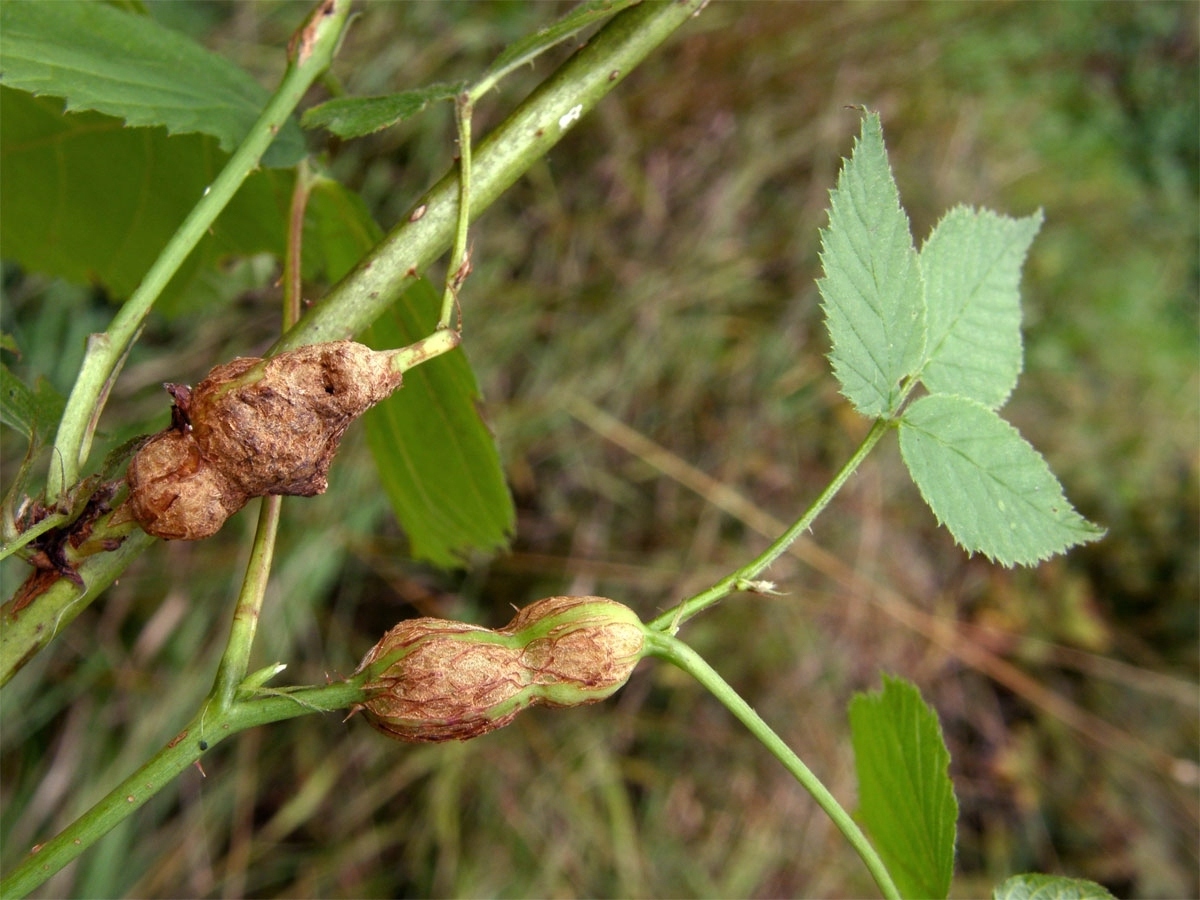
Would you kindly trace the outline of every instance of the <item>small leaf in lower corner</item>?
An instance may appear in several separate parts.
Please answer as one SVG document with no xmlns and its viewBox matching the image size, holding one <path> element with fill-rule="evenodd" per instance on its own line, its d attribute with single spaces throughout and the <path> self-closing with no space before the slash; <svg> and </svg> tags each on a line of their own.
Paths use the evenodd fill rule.
<svg viewBox="0 0 1200 900">
<path fill-rule="evenodd" d="M 856 695 L 850 704 L 849 713 L 859 794 L 859 816 L 903 897 L 910 898 L 947 898 L 953 872 L 954 850 L 958 807 L 948 772 L 949 758 L 936 714 L 922 699 L 917 688 L 906 680 L 884 676 L 882 692 Z"/>
<path fill-rule="evenodd" d="M 1113 900 L 1113 895 L 1101 885 L 1088 880 L 1036 873 L 1011 876 L 993 891 L 993 900 Z"/>
</svg>

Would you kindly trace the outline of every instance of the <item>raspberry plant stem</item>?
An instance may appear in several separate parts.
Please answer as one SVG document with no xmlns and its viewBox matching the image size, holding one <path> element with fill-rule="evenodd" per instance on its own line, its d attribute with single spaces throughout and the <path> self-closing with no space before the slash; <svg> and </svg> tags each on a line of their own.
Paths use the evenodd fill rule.
<svg viewBox="0 0 1200 900">
<path fill-rule="evenodd" d="M 684 0 L 670 3 L 646 2 L 621 11 L 523 102 L 472 152 L 472 184 L 468 219 L 476 217 L 563 137 L 572 123 L 589 111 L 672 33 L 705 6 L 707 0 Z M 458 221 L 459 173 L 456 165 L 414 207 L 426 206 L 424 216 L 408 217 L 274 345 L 272 354 L 310 344 L 349 338 L 363 330 L 406 290 L 422 271 L 451 245 Z M 177 234 L 105 334 L 97 337 L 107 345 L 86 358 L 59 429 L 55 459 L 74 460 L 69 470 L 65 467 L 50 481 L 52 498 L 77 479 L 87 420 L 98 404 L 100 390 L 122 355 L 112 349 L 113 342 L 128 345 L 135 338 L 150 303 L 192 248 Z M 20 612 L 32 627 L 16 629 L 10 621 L 0 633 L 0 686 L 98 595 L 154 540 L 138 529 L 116 551 L 89 558 L 79 570 L 87 585 L 86 592 L 62 578 Z M 395 353 L 393 367 L 402 372 L 457 345 L 458 335 L 447 328 Z M 216 182 L 184 224 L 196 240 L 218 212 Z M 277 104 L 283 106 L 282 87 L 246 141 L 269 132 L 260 127 Z M 302 66 L 310 81 L 318 75 L 319 50 Z M 285 76 L 284 84 L 299 88 L 300 67 Z M 97 539 L 111 536 L 100 524 L 95 531 Z M 328 49 L 331 54 L 337 40 L 330 39 Z"/>
<path fill-rule="evenodd" d="M 749 583 L 774 563 L 812 524 L 854 473 L 881 438 L 895 424 L 889 419 L 880 419 L 875 422 L 858 448 L 800 518 L 795 522 L 761 554 L 749 563 L 739 568 L 709 588 L 689 598 L 655 618 L 649 625 L 651 629 L 676 634 L 684 622 L 736 591 L 751 589 Z"/>
<path fill-rule="evenodd" d="M 248 699 L 236 700 L 227 709 L 219 710 L 213 705 L 207 705 L 186 725 L 175 738 L 91 808 L 52 839 L 37 847 L 10 873 L 0 882 L 0 897 L 11 898 L 24 896 L 61 869 L 146 802 L 174 778 L 199 761 L 203 753 L 224 739 L 248 728 L 318 712 L 342 710 L 366 699 L 358 677 L 334 684 L 281 691 L 262 689 Z"/>
<path fill-rule="evenodd" d="M 470 255 L 467 244 L 471 205 L 471 119 L 473 108 L 473 98 L 469 92 L 461 92 L 455 100 L 455 107 L 459 147 L 459 178 L 458 211 L 452 249 L 446 275 L 446 279 L 438 330 L 450 329 L 455 309 L 459 304 L 459 291 L 470 270 Z"/>
<path fill-rule="evenodd" d="M 107 392 L 158 296 L 252 171 L 313 82 L 326 69 L 337 46 L 349 11 L 350 0 L 322 0 L 314 14 L 293 40 L 298 48 L 280 85 L 237 150 L 188 215 L 131 296 L 120 309 L 104 333 L 91 335 L 82 366 L 73 386 L 56 435 L 53 462 L 48 472 L 47 499 L 53 502 L 76 481 L 90 451 L 92 435 Z"/>
<path fill-rule="evenodd" d="M 676 638 L 651 627 L 646 629 L 646 649 L 649 654 L 668 661 L 693 677 L 725 706 L 780 762 L 810 794 L 860 856 L 887 900 L 899 900 L 900 894 L 885 865 L 860 828 L 819 779 L 738 693 L 698 654 L 688 645 Z"/>
<path fill-rule="evenodd" d="M 239 685 L 245 677 L 270 573 L 282 505 L 282 495 L 268 495 L 262 500 L 250 557 L 231 624 L 230 635 L 218 669 L 210 699 L 222 710 L 230 708 Z M 313 179 L 306 160 L 298 166 L 289 211 L 287 241 L 283 270 L 282 329 L 284 333 L 294 326 L 300 315 L 300 307 L 303 224 Z"/>
<path fill-rule="evenodd" d="M 134 559 L 155 542 L 154 538 L 135 526 L 111 527 L 107 517 L 96 524 L 95 533 L 106 538 L 122 538 L 116 550 L 90 555 L 78 565 L 77 572 L 86 587 L 81 588 L 67 578 L 59 578 L 22 610 L 15 610 L 15 598 L 9 600 L 0 609 L 0 687 L 6 684 L 25 663 L 39 652 L 77 617 L 98 596 L 103 593 Z"/>
<path fill-rule="evenodd" d="M 704 6 L 707 0 L 685 0 L 669 3 L 645 2 L 618 13 L 472 150 L 469 220 L 474 220 L 569 131 L 570 127 L 589 111 L 670 35 Z M 300 345 L 347 339 L 361 332 L 405 292 L 427 267 L 451 246 L 458 223 L 459 174 L 457 165 L 413 205 L 414 211 L 424 206 L 423 215 L 406 217 L 340 282 L 306 312 L 299 324 L 272 348 L 271 353 L 294 349 Z"/>
<path fill-rule="evenodd" d="M 247 672 L 250 654 L 268 581 L 277 533 L 282 497 L 271 495 L 263 498 L 250 557 L 234 613 L 226 646 L 219 665 L 211 698 L 221 711 L 230 707 L 238 687 Z"/>
</svg>

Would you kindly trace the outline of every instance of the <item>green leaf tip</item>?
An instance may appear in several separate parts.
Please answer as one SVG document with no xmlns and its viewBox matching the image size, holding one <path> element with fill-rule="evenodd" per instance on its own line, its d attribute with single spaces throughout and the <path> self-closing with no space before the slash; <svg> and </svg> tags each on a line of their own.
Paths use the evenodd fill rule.
<svg viewBox="0 0 1200 900">
<path fill-rule="evenodd" d="M 1019 284 L 1023 263 L 1042 222 L 1041 212 L 1022 219 L 1013 219 L 990 211 L 958 206 L 946 213 L 920 250 L 920 266 L 925 288 L 927 343 L 920 379 L 931 393 L 957 394 L 980 402 L 996 410 L 1010 397 L 1022 368 L 1021 316 Z"/>
<path fill-rule="evenodd" d="M 906 680 L 884 676 L 882 692 L 855 695 L 849 709 L 859 795 L 859 815 L 903 897 L 946 898 L 952 878 L 958 808 L 948 771 L 950 759 L 935 712 L 924 702 L 917 688 Z"/>
<path fill-rule="evenodd" d="M 515 523 L 515 511 L 494 439 L 479 411 L 479 390 L 472 370 L 461 348 L 405 372 L 403 388 L 364 415 L 367 437 L 383 485 L 398 521 L 408 535 L 411 555 L 443 568 L 459 568 L 471 552 L 491 553 L 506 548 Z M 379 348 L 404 346 L 431 333 L 440 307 L 440 298 L 428 280 L 420 279 L 367 332 L 367 342 Z"/>
<path fill-rule="evenodd" d="M 993 891 L 993 900 L 1113 900 L 1113 895 L 1101 885 L 1088 880 L 1036 873 L 1028 873 L 1010 877 Z"/>
<path fill-rule="evenodd" d="M 970 553 L 978 552 L 1005 565 L 1033 565 L 1078 544 L 1097 540 L 1106 532 L 1076 513 L 1042 456 L 1020 436 L 1016 429 L 980 401 L 949 395 L 928 395 L 907 407 L 900 422 L 900 446 L 903 459 L 921 493 L 941 524 L 947 527 L 958 543 Z"/>
<path fill-rule="evenodd" d="M 900 206 L 899 193 L 889 166 L 878 113 L 869 113 L 863 118 L 862 130 L 830 196 L 829 224 L 821 233 L 821 260 L 825 275 L 818 283 L 832 343 L 830 358 L 843 393 L 861 414 L 877 418 L 894 413 L 903 399 L 900 381 L 915 373 L 921 361 L 925 342 L 925 316 L 921 273 L 907 215 Z"/>
<path fill-rule="evenodd" d="M 384 96 L 335 98 L 307 110 L 300 121 L 305 128 L 323 127 L 343 139 L 357 138 L 385 129 L 417 115 L 434 103 L 452 99 L 465 87 L 463 83 L 444 84 L 438 83 L 421 88 Z"/>
</svg>

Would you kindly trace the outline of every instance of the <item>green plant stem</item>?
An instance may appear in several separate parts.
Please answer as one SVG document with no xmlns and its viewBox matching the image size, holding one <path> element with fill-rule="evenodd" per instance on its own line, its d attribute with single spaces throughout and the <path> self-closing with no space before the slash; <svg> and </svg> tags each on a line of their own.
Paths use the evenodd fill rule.
<svg viewBox="0 0 1200 900">
<path fill-rule="evenodd" d="M 703 6 L 707 0 L 685 0 L 681 2 L 645 2 L 617 14 L 534 92 L 499 126 L 472 149 L 470 219 L 474 220 L 543 155 L 648 55 Z M 296 328 L 283 337 L 269 352 L 276 353 L 309 344 L 350 338 L 367 327 L 412 284 L 429 265 L 451 245 L 458 226 L 459 176 L 456 166 L 414 204 L 414 210 L 326 296 L 307 311 Z"/>
<path fill-rule="evenodd" d="M 440 317 L 437 326 L 439 330 L 449 329 L 455 308 L 459 308 L 459 291 L 470 270 L 470 257 L 467 243 L 471 204 L 471 119 L 473 108 L 473 97 L 464 91 L 455 100 L 456 118 L 459 142 L 459 194 L 455 233 L 448 267 Z"/>
<path fill-rule="evenodd" d="M 652 51 L 701 8 L 707 0 L 663 3 L 647 1 L 616 15 L 473 150 L 470 218 L 474 219 L 565 135 L 577 118 L 587 113 Z M 457 227 L 459 182 L 456 166 L 414 206 L 426 208 L 422 216 L 409 216 L 274 345 L 272 354 L 314 343 L 351 338 L 369 325 L 417 279 L 420 273 L 451 245 Z M 81 569 L 88 588 L 84 595 L 73 584 L 60 581 L 20 614 L 33 624 L 53 625 L 53 632 L 21 628 L 21 640 L 9 640 L 9 621 L 0 637 L 0 686 L 126 568 L 154 540 L 138 530 L 114 553 L 100 554 L 84 568 L 95 573 L 96 583 Z M 401 372 L 457 346 L 457 335 L 446 329 L 398 352 L 393 364 Z M 59 428 L 65 445 L 81 443 L 81 439 L 68 438 Z M 96 538 L 108 536 L 98 525 Z M 77 386 L 72 396 L 87 389 Z"/>
<path fill-rule="evenodd" d="M 366 699 L 358 678 L 329 685 L 300 688 L 289 691 L 264 691 L 249 699 L 236 701 L 223 711 L 210 704 L 202 709 L 173 740 L 90 809 L 52 839 L 37 847 L 0 883 L 0 898 L 22 897 L 50 877 L 146 802 L 174 778 L 199 760 L 204 752 L 226 738 L 248 728 L 312 713 L 345 709 Z"/>
<path fill-rule="evenodd" d="M 315 24 L 306 43 L 309 53 L 296 53 L 298 60 L 290 63 L 280 85 L 236 151 L 172 237 L 132 295 L 121 307 L 105 333 L 91 335 L 81 369 L 72 389 L 57 431 L 47 485 L 47 499 L 53 503 L 77 479 L 90 451 L 93 431 L 106 395 L 156 299 L 252 171 L 256 170 L 260 159 L 315 79 L 328 67 L 349 11 L 350 0 L 330 0 L 327 13 L 315 17 Z"/>
<path fill-rule="evenodd" d="M 641 0 L 610 0 L 602 10 L 596 10 L 584 16 L 583 20 L 574 20 L 573 27 L 563 28 L 561 20 L 548 28 L 554 35 L 548 41 L 546 31 L 539 32 L 532 41 L 521 41 L 516 45 L 510 46 L 484 75 L 469 88 L 472 98 L 477 101 L 491 90 L 501 81 L 514 71 L 530 64 L 540 55 L 552 47 L 574 37 L 594 23 L 591 15 L 606 16 L 615 14 Z M 574 12 L 582 11 L 582 3 Z"/>
<path fill-rule="evenodd" d="M 891 900 L 899 900 L 900 894 L 885 865 L 864 834 L 851 817 L 819 779 L 737 692 L 692 648 L 675 637 L 649 627 L 646 634 L 646 647 L 650 654 L 666 660 L 689 674 L 715 696 L 784 766 L 810 794 L 860 856 L 885 897 Z"/>
<path fill-rule="evenodd" d="M 709 588 L 689 598 L 655 618 L 647 627 L 675 634 L 683 623 L 705 609 L 715 604 L 734 591 L 748 589 L 748 584 L 777 560 L 799 536 L 809 529 L 816 518 L 828 505 L 861 464 L 892 424 L 890 420 L 881 419 L 876 421 L 854 453 L 800 518 L 795 522 L 760 555 Z"/>
<path fill-rule="evenodd" d="M 234 700 L 235 693 L 245 677 L 269 578 L 282 506 L 282 495 L 267 495 L 262 500 L 250 557 L 233 616 L 230 633 L 210 696 L 220 710 L 227 709 Z M 303 227 L 307 205 L 314 179 L 306 160 L 298 165 L 289 210 L 287 239 L 283 270 L 282 330 L 286 333 L 298 320 L 301 308 Z"/>
<path fill-rule="evenodd" d="M 232 704 L 237 687 L 245 676 L 267 586 L 277 533 L 282 496 L 266 496 L 262 501 L 250 557 L 234 613 L 229 637 L 217 672 L 212 695 L 218 709 L 226 709 Z"/>
</svg>

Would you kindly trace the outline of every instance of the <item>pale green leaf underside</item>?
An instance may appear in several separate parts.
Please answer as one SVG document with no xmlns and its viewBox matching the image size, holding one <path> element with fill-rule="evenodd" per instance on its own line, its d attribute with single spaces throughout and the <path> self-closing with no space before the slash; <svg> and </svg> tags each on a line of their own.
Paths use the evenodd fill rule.
<svg viewBox="0 0 1200 900">
<path fill-rule="evenodd" d="M 974 399 L 993 409 L 1001 407 L 1013 391 L 1022 367 L 1021 319 L 1019 285 L 1021 269 L 1030 245 L 1042 222 L 1041 213 L 1017 221 L 990 211 L 956 207 L 941 220 L 921 250 L 920 265 L 925 288 L 927 333 L 926 361 L 920 378 L 931 393 L 950 393 Z"/>
<path fill-rule="evenodd" d="M 403 387 L 364 416 L 368 439 L 383 484 L 398 520 L 408 536 L 413 557 L 447 568 L 461 565 L 469 551 L 494 551 L 506 547 L 516 516 L 494 440 L 478 411 L 479 391 L 468 363 L 460 348 L 405 373 Z M 421 279 L 367 331 L 366 341 L 376 347 L 402 347 L 432 332 L 440 307 L 440 298 L 428 282 Z"/>
<path fill-rule="evenodd" d="M 307 110 L 300 121 L 307 128 L 323 127 L 344 139 L 360 137 L 386 128 L 417 115 L 433 103 L 453 99 L 465 86 L 461 83 L 451 84 L 436 84 L 421 88 L 384 96 L 335 98 Z"/>
<path fill-rule="evenodd" d="M 0 4 L 0 77 L 5 85 L 35 94 L 65 98 L 68 111 L 92 110 L 119 118 L 132 126 L 163 126 L 172 134 L 198 132 L 217 137 L 221 148 L 230 153 L 248 132 L 267 101 L 267 92 L 244 71 L 183 35 L 162 26 L 149 17 L 131 14 L 101 2 L 7 2 Z M 303 135 L 294 122 L 289 121 L 263 159 L 265 165 L 291 166 L 305 153 Z"/>
<path fill-rule="evenodd" d="M 861 414 L 877 418 L 894 412 L 901 399 L 899 381 L 915 372 L 921 361 L 925 336 L 924 303 L 920 271 L 907 216 L 899 204 L 899 195 L 887 159 L 879 117 L 873 113 L 866 116 L 850 159 L 845 162 L 830 200 L 829 226 L 821 232 L 821 259 L 825 273 L 819 284 L 832 344 L 830 357 L 843 393 Z"/>
<path fill-rule="evenodd" d="M 993 891 L 993 900 L 1113 900 L 1113 895 L 1101 885 L 1088 880 L 1036 873 L 1011 876 Z"/>
<path fill-rule="evenodd" d="M 1025 441 L 1013 427 L 981 403 L 957 396 L 929 395 L 908 406 L 900 422 L 900 445 L 903 458 L 924 499 L 961 546 L 1007 565 L 1031 565 L 1078 544 L 1098 539 L 1104 532 L 1078 514 L 1064 496 L 1062 488 L 1039 453 Z"/>
<path fill-rule="evenodd" d="M 948 771 L 949 757 L 935 712 L 923 701 L 917 688 L 904 680 L 885 677 L 882 692 L 854 696 L 849 711 L 859 796 L 858 814 L 902 895 L 909 898 L 945 898 L 948 894 L 953 871 L 957 805 Z"/>
</svg>

